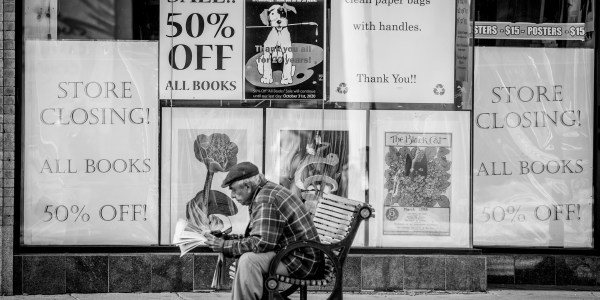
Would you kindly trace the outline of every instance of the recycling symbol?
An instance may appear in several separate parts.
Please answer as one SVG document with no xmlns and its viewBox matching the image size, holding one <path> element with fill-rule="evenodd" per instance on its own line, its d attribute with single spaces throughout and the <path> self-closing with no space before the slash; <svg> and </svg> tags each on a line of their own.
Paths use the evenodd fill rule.
<svg viewBox="0 0 600 300">
<path fill-rule="evenodd" d="M 340 83 L 336 90 L 338 93 L 345 94 L 347 93 L 348 89 L 347 85 L 344 83 Z"/>
<path fill-rule="evenodd" d="M 443 85 L 441 84 L 437 84 L 433 90 L 434 94 L 436 95 L 440 95 L 440 96 L 444 94 L 445 93 L 445 89 Z"/>
</svg>

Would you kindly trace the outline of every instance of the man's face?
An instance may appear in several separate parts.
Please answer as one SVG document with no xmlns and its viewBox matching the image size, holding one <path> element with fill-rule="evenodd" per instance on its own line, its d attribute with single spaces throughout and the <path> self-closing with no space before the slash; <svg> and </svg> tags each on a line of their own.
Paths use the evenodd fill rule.
<svg viewBox="0 0 600 300">
<path fill-rule="evenodd" d="M 230 185 L 231 195 L 231 197 L 235 199 L 241 204 L 247 206 L 251 204 L 252 198 L 252 190 L 250 186 L 248 185 L 240 184 L 240 182 L 235 182 Z"/>
</svg>

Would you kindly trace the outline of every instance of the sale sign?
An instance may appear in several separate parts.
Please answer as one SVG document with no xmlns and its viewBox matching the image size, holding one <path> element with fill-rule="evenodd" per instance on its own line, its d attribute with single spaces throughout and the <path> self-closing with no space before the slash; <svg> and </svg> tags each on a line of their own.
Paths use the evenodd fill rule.
<svg viewBox="0 0 600 300">
<path fill-rule="evenodd" d="M 344 102 L 385 102 L 408 103 L 454 103 L 455 26 L 457 14 L 455 1 L 441 0 L 366 0 L 364 1 L 331 1 L 331 37 L 330 58 L 331 62 L 330 81 L 330 96 L 333 101 Z"/>
<path fill-rule="evenodd" d="M 32 245 L 149 245 L 158 243 L 158 104 L 156 85 L 158 48 L 155 42 L 60 41 L 26 41 L 25 69 L 24 184 L 24 244 Z"/>
<path fill-rule="evenodd" d="M 243 95 L 243 10 L 244 1 L 188 1 L 160 0 L 160 76 L 159 85 L 160 99 L 199 99 L 226 100 L 241 99 Z"/>
<path fill-rule="evenodd" d="M 593 106 L 593 49 L 516 48 L 482 47 L 476 49 L 474 122 L 473 201 L 473 232 L 474 246 L 593 247 L 593 229 Z"/>
</svg>

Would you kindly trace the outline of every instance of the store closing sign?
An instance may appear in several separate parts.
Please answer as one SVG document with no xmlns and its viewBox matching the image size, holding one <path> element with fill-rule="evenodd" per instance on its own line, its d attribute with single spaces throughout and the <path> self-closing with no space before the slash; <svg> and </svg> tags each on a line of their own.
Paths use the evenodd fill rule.
<svg viewBox="0 0 600 300">
<path fill-rule="evenodd" d="M 593 148 L 592 144 L 593 126 L 593 49 L 513 48 L 496 48 L 482 47 L 476 49 L 474 128 L 474 178 L 473 223 L 474 245 L 491 246 L 592 247 L 593 170 Z"/>
<path fill-rule="evenodd" d="M 157 43 L 145 42 L 58 41 L 27 41 L 26 48 L 24 173 L 24 243 L 28 245 L 146 245 L 158 243 L 158 103 L 156 85 L 158 72 L 157 63 L 158 50 Z"/>
</svg>

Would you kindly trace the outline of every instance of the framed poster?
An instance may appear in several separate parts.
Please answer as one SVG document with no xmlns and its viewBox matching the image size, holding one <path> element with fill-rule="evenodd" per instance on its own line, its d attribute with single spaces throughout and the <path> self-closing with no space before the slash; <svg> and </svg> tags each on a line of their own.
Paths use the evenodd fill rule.
<svg viewBox="0 0 600 300">
<path fill-rule="evenodd" d="M 350 110 L 285 109 L 267 109 L 267 122 L 266 145 L 269 145 L 266 154 L 265 174 L 269 180 L 282 184 L 288 188 L 304 201 L 305 205 L 309 211 L 314 211 L 319 199 L 319 192 L 330 193 L 359 201 L 365 201 L 366 175 L 366 116 L 364 111 Z M 365 246 L 363 229 L 358 231 L 353 246 Z"/>
<path fill-rule="evenodd" d="M 236 100 L 243 98 L 243 21 L 244 1 L 184 1 L 160 0 L 160 72 L 159 85 L 160 99 Z"/>
<path fill-rule="evenodd" d="M 593 139 L 595 132 L 593 123 L 594 101 L 594 49 L 517 48 L 479 47 L 476 52 L 474 124 L 474 159 L 473 224 L 474 244 L 485 246 L 566 247 L 576 248 L 593 247 Z"/>
<path fill-rule="evenodd" d="M 201 211 L 209 218 L 213 215 L 226 218 L 232 225 L 232 233 L 243 234 L 249 221 L 248 208 L 240 205 L 237 201 L 230 198 L 231 193 L 228 188 L 221 188 L 221 184 L 228 172 L 229 168 L 239 162 L 248 161 L 262 167 L 263 109 L 235 108 L 162 108 L 162 135 L 163 154 L 162 159 L 161 244 L 170 244 L 178 219 L 190 220 Z"/>
<path fill-rule="evenodd" d="M 274 99 L 281 100 L 324 99 L 325 73 L 325 43 L 326 39 L 325 0 L 303 1 L 278 1 L 246 0 L 245 63 L 245 72 L 246 86 L 245 95 L 246 99 Z"/>
<path fill-rule="evenodd" d="M 88 41 L 27 41 L 25 45 L 25 82 L 23 159 L 24 179 L 23 211 L 24 231 L 23 241 L 25 245 L 152 245 L 158 242 L 158 102 L 156 89 L 158 45 L 154 42 Z"/>
<path fill-rule="evenodd" d="M 331 15 L 330 80 L 330 96 L 332 101 L 345 102 L 454 103 L 455 32 L 456 16 L 455 1 L 441 0 L 423 0 L 421 1 L 332 1 Z"/>
<path fill-rule="evenodd" d="M 469 112 L 435 111 L 371 111 L 370 170 L 369 200 L 380 215 L 369 229 L 369 238 L 375 246 L 387 247 L 470 247 L 469 213 L 470 209 L 469 196 L 470 121 Z"/>
</svg>

